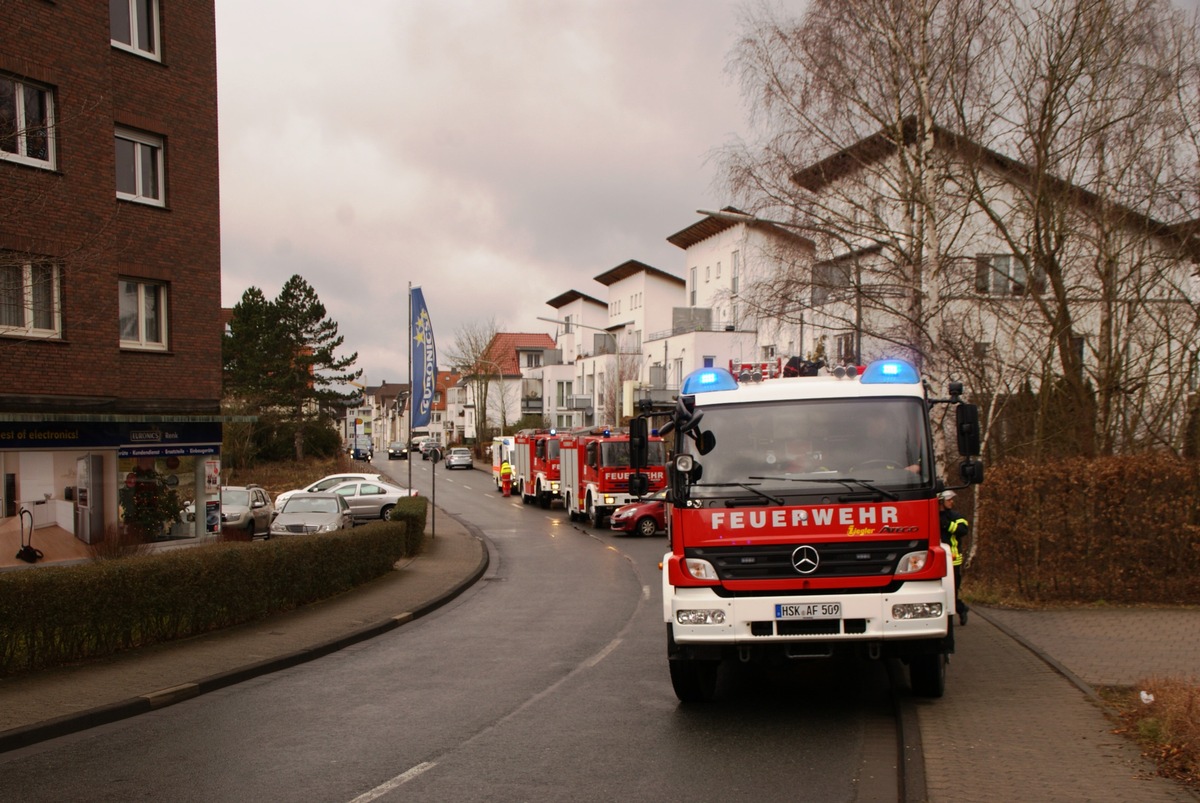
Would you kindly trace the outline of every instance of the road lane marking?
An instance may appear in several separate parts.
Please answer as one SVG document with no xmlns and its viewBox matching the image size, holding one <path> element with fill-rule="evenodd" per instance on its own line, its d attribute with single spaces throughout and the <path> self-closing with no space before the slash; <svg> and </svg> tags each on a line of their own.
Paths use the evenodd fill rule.
<svg viewBox="0 0 1200 803">
<path fill-rule="evenodd" d="M 432 768 L 436 766 L 436 762 L 424 762 L 413 767 L 405 772 L 353 799 L 350 803 L 368 803 L 384 795 Z"/>
</svg>

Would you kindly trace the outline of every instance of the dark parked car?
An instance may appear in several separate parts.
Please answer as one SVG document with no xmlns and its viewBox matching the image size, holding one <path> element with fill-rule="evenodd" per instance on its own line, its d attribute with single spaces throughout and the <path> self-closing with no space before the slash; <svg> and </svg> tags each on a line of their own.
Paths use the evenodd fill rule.
<svg viewBox="0 0 1200 803">
<path fill-rule="evenodd" d="M 643 536 L 651 536 L 666 529 L 665 514 L 665 503 L 666 489 L 655 493 L 641 501 L 619 507 L 610 515 L 610 527 L 613 531 L 639 534 Z"/>
</svg>

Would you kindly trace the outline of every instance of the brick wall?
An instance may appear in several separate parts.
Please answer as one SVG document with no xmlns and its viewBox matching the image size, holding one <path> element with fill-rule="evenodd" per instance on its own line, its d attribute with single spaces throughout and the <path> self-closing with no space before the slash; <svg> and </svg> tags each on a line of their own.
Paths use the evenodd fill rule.
<svg viewBox="0 0 1200 803">
<path fill-rule="evenodd" d="M 217 412 L 221 389 L 221 344 L 219 198 L 215 18 L 213 1 L 161 2 L 160 62 L 110 46 L 108 4 L 96 2 L 49 3 L 44 0 L 8 0 L 0 5 L 0 74 L 42 84 L 53 91 L 58 134 L 56 170 L 45 170 L 0 160 L 0 251 L 55 258 L 62 270 L 63 338 L 59 341 L 38 341 L 0 336 L 0 409 L 46 411 L 60 408 L 79 413 L 86 406 L 125 412 Z M 165 140 L 165 208 L 115 198 L 114 126 L 146 130 Z M 168 350 L 161 353 L 120 349 L 118 327 L 118 276 L 164 281 L 168 286 Z"/>
</svg>

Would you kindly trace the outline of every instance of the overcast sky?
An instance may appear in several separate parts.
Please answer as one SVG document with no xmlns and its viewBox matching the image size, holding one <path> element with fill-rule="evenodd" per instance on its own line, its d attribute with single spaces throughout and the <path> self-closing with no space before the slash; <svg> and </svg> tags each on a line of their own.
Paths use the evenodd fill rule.
<svg viewBox="0 0 1200 803">
<path fill-rule="evenodd" d="M 716 0 L 355 0 L 334 13 L 328 3 L 305 0 L 216 0 L 220 115 L 223 305 L 232 307 L 250 285 L 275 298 L 286 278 L 298 273 L 315 288 L 370 384 L 407 381 L 407 287 L 423 287 L 441 353 L 447 351 L 462 324 L 494 318 L 503 331 L 553 331 L 547 300 L 573 288 L 606 301 L 605 288 L 592 278 L 632 258 L 682 277 L 683 253 L 664 239 L 698 219 L 695 210 L 724 204 L 711 152 L 746 130 L 743 103 L 725 65 L 737 34 L 738 4 Z"/>
</svg>

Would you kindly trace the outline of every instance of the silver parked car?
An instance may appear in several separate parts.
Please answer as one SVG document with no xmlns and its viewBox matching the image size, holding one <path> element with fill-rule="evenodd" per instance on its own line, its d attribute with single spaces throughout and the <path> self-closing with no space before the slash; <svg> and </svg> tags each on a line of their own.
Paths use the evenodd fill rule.
<svg viewBox="0 0 1200 803">
<path fill-rule="evenodd" d="M 455 447 L 450 449 L 445 458 L 444 462 L 446 469 L 464 468 L 469 469 L 473 469 L 473 457 L 470 449 L 463 447 Z"/>
<path fill-rule="evenodd" d="M 323 533 L 352 528 L 354 523 L 349 506 L 345 498 L 336 494 L 327 492 L 300 493 L 287 500 L 271 525 L 270 532 L 273 537 L 290 535 Z"/>
<path fill-rule="evenodd" d="M 387 483 L 371 481 L 350 481 L 334 487 L 330 491 L 346 500 L 356 521 L 362 521 L 376 519 L 386 519 L 394 506 L 400 499 L 418 495 L 417 491 Z"/>
<path fill-rule="evenodd" d="M 243 531 L 252 538 L 268 536 L 271 523 L 276 515 L 276 508 L 264 488 L 254 484 L 243 486 L 224 486 L 220 488 L 220 519 L 222 531 Z M 194 521 L 195 515 L 195 502 L 189 502 L 182 512 L 182 518 L 189 522 Z M 215 510 L 208 512 L 207 530 L 215 533 L 217 523 Z"/>
<path fill-rule="evenodd" d="M 328 491 L 337 485 L 353 480 L 383 481 L 383 475 L 375 473 L 346 473 L 342 474 L 328 475 L 302 489 L 295 489 L 282 492 L 276 497 L 275 504 L 276 509 L 281 509 L 289 498 L 294 494 L 307 492 L 308 493 Z"/>
</svg>

